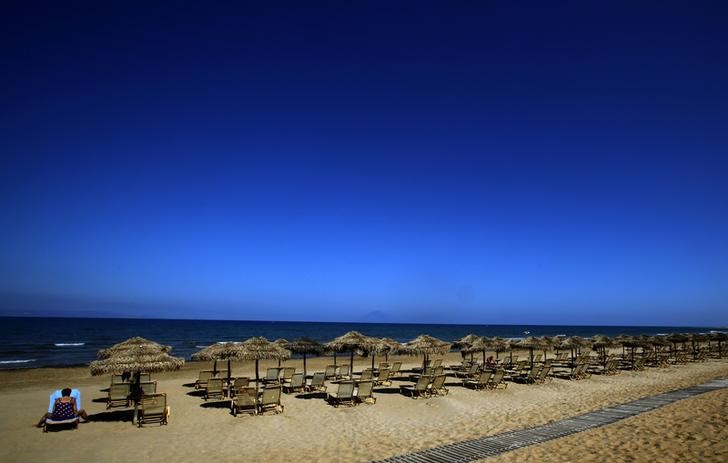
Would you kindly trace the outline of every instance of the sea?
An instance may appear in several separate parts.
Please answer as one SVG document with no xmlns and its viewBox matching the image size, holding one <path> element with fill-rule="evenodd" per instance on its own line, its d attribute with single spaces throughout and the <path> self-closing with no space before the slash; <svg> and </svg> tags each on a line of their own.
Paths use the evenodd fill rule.
<svg viewBox="0 0 728 463">
<path fill-rule="evenodd" d="M 603 326 L 541 325 L 483 325 L 305 322 L 147 319 L 6 317 L 0 317 L 3 335 L 0 339 L 0 369 L 79 366 L 86 365 L 96 358 L 97 351 L 134 336 L 139 336 L 173 347 L 172 354 L 187 359 L 195 352 L 216 342 L 241 341 L 253 336 L 262 336 L 272 340 L 283 338 L 289 340 L 305 336 L 322 342 L 326 342 L 351 330 L 359 331 L 368 336 L 389 337 L 401 342 L 406 342 L 421 334 L 428 334 L 446 341 L 455 341 L 470 333 L 483 336 L 519 339 L 528 336 L 554 336 L 558 335 L 588 337 L 601 334 L 613 337 L 621 334 L 632 335 L 653 335 L 673 333 L 706 333 L 726 330 L 725 327 Z"/>
</svg>

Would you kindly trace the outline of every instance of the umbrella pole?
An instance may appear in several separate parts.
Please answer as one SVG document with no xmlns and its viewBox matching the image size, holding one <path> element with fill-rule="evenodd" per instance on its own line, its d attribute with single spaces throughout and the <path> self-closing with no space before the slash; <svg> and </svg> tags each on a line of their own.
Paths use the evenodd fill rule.
<svg viewBox="0 0 728 463">
<path fill-rule="evenodd" d="M 228 391 L 230 391 L 231 387 L 230 383 L 231 379 L 231 361 L 228 357 L 227 364 L 227 377 Z"/>
<path fill-rule="evenodd" d="M 338 352 L 334 351 L 334 366 L 338 365 L 337 364 L 337 353 Z"/>
<path fill-rule="evenodd" d="M 303 361 L 304 377 L 304 381 L 305 381 L 307 376 L 306 363 L 306 354 L 304 351 L 303 356 Z"/>
<path fill-rule="evenodd" d="M 372 370 L 374 370 L 375 356 L 374 352 L 373 351 L 371 355 L 372 357 Z"/>
<path fill-rule="evenodd" d="M 350 378 L 353 379 L 354 370 L 353 369 L 354 353 L 353 349 L 350 354 Z"/>
<path fill-rule="evenodd" d="M 256 376 L 256 390 L 258 389 L 259 383 L 259 359 L 256 358 L 255 360 Z"/>
<path fill-rule="evenodd" d="M 138 409 L 140 398 L 140 376 L 141 372 L 137 370 L 134 374 L 134 381 L 132 385 L 132 391 L 131 389 L 132 399 L 134 402 L 134 409 L 133 413 L 132 424 L 136 424 L 138 417 Z"/>
</svg>

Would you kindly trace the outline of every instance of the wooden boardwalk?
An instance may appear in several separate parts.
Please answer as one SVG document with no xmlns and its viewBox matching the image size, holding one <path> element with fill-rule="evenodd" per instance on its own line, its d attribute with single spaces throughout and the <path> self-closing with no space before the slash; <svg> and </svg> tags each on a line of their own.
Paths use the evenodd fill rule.
<svg viewBox="0 0 728 463">
<path fill-rule="evenodd" d="M 381 463 L 436 463 L 469 462 L 497 455 L 506 452 L 606 425 L 700 394 L 728 387 L 728 379 L 720 379 L 699 385 L 647 397 L 623 404 L 598 410 L 544 425 L 446 445 L 413 453 L 396 456 L 381 461 Z"/>
</svg>

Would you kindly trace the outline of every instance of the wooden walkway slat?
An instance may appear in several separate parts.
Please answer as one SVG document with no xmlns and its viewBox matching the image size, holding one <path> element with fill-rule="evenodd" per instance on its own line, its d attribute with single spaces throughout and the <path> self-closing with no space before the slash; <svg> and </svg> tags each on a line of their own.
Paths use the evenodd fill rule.
<svg viewBox="0 0 728 463">
<path fill-rule="evenodd" d="M 469 462 L 485 458 L 583 431 L 614 423 L 623 419 L 656 409 L 674 402 L 708 392 L 728 387 L 728 378 L 712 381 L 699 385 L 655 395 L 547 424 L 516 431 L 511 431 L 491 436 L 449 444 L 413 453 L 396 456 L 383 460 L 379 463 L 434 463 Z"/>
</svg>

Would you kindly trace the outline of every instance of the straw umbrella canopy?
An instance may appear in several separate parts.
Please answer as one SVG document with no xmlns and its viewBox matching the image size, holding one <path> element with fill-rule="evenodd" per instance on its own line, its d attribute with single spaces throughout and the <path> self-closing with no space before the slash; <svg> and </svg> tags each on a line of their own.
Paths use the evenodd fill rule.
<svg viewBox="0 0 728 463">
<path fill-rule="evenodd" d="M 273 341 L 273 343 L 274 343 L 285 349 L 287 349 L 287 347 L 289 343 L 289 341 L 284 338 L 280 338 Z M 281 360 L 283 360 L 279 358 L 278 361 L 278 367 L 282 366 L 281 365 Z"/>
<path fill-rule="evenodd" d="M 391 338 L 385 337 L 376 341 L 373 352 L 375 352 L 380 355 L 384 354 L 387 361 L 388 361 L 388 355 L 391 353 L 396 353 L 404 349 L 401 343 Z M 372 357 L 372 368 L 374 364 L 374 357 Z"/>
<path fill-rule="evenodd" d="M 435 354 L 445 355 L 451 349 L 451 344 L 426 334 L 423 334 L 405 344 L 406 351 L 413 355 L 423 355 L 423 371 L 427 364 L 428 359 L 430 355 Z"/>
<path fill-rule="evenodd" d="M 278 360 L 290 357 L 291 352 L 278 344 L 269 341 L 263 337 L 252 337 L 240 344 L 242 349 L 239 358 L 249 360 L 255 360 L 256 378 L 256 385 L 259 385 L 259 361 L 262 359 L 274 359 Z"/>
<path fill-rule="evenodd" d="M 108 348 L 99 350 L 97 354 L 98 359 L 106 359 L 112 356 L 128 353 L 134 355 L 154 354 L 160 352 L 164 352 L 169 353 L 173 349 L 169 346 L 164 346 L 158 343 L 142 337 L 133 337 L 116 344 Z"/>
<path fill-rule="evenodd" d="M 350 373 L 353 374 L 354 353 L 357 352 L 360 356 L 364 353 L 369 352 L 373 349 L 376 343 L 376 338 L 372 338 L 355 331 L 351 331 L 338 337 L 324 345 L 335 352 L 350 352 Z"/>
<path fill-rule="evenodd" d="M 722 332 L 717 332 L 715 333 L 711 333 L 709 337 L 710 341 L 711 340 L 717 341 L 718 345 L 718 354 L 719 358 L 722 358 L 722 343 L 728 340 L 728 336 L 726 333 Z"/>
<path fill-rule="evenodd" d="M 490 347 L 495 351 L 496 355 L 497 360 L 500 352 L 504 352 L 510 348 L 509 344 L 503 338 L 497 337 L 492 337 L 489 341 Z"/>
<path fill-rule="evenodd" d="M 307 355 L 320 355 L 324 349 L 322 344 L 315 340 L 307 337 L 302 337 L 286 344 L 286 348 L 292 352 L 303 356 L 304 379 L 307 375 L 306 360 Z"/>
<path fill-rule="evenodd" d="M 140 372 L 153 372 L 172 371 L 180 369 L 184 364 L 184 358 L 174 357 L 164 352 L 137 354 L 130 352 L 121 353 L 121 354 L 90 362 L 90 371 L 93 376 L 108 374 L 118 374 L 131 371 L 138 377 Z"/>
<path fill-rule="evenodd" d="M 471 353 L 476 352 L 482 352 L 483 358 L 483 365 L 485 365 L 486 359 L 486 351 L 491 347 L 490 340 L 486 337 L 479 337 L 472 342 L 469 349 L 468 349 Z"/>
<path fill-rule="evenodd" d="M 599 352 L 602 361 L 606 361 L 606 349 L 612 346 L 613 342 L 611 338 L 605 335 L 599 334 L 592 337 L 592 349 Z"/>
<path fill-rule="evenodd" d="M 697 358 L 699 346 L 701 342 L 705 342 L 709 339 L 705 334 L 695 333 L 691 333 L 690 336 L 690 340 L 693 352 L 693 358 Z"/>
<path fill-rule="evenodd" d="M 122 374 L 126 372 L 134 372 L 134 379 L 130 395 L 135 404 L 134 417 L 132 421 L 136 421 L 137 407 L 143 393 L 140 386 L 140 378 L 141 372 L 157 372 L 179 370 L 184 364 L 184 359 L 172 356 L 167 352 L 171 349 L 141 338 L 132 338 L 126 341 L 99 352 L 100 359 L 91 362 L 89 366 L 92 376 L 107 374 Z M 154 345 L 160 346 L 155 352 Z"/>
<path fill-rule="evenodd" d="M 460 349 L 463 354 L 467 353 L 471 353 L 471 361 L 473 360 L 472 357 L 473 351 L 471 348 L 473 343 L 482 338 L 474 333 L 471 333 L 456 341 L 453 343 L 453 347 Z"/>
<path fill-rule="evenodd" d="M 666 341 L 670 342 L 672 345 L 674 351 L 678 350 L 677 349 L 677 344 L 682 344 L 686 343 L 689 339 L 686 335 L 679 333 L 672 333 L 669 335 L 665 337 Z"/>
<path fill-rule="evenodd" d="M 666 341 L 665 336 L 654 335 L 656 336 L 651 336 L 650 341 L 651 345 L 653 346 L 656 351 L 662 351 L 665 347 L 670 345 L 670 344 L 667 340 Z"/>
<path fill-rule="evenodd" d="M 191 359 L 194 361 L 206 361 L 213 360 L 215 363 L 213 367 L 213 371 L 217 371 L 217 360 L 227 360 L 227 371 L 228 381 L 230 380 L 231 374 L 231 360 L 236 359 L 241 359 L 243 351 L 242 343 L 238 342 L 223 342 L 210 345 L 191 355 Z"/>
<path fill-rule="evenodd" d="M 575 355 L 581 348 L 587 345 L 586 341 L 582 338 L 578 336 L 571 336 L 562 341 L 560 345 L 561 348 L 570 349 L 572 361 L 574 361 Z"/>
<path fill-rule="evenodd" d="M 547 357 L 547 350 L 552 350 L 555 346 L 560 344 L 561 342 L 560 338 L 556 337 L 543 336 L 539 338 L 542 343 L 542 348 L 544 356 L 545 361 Z"/>
<path fill-rule="evenodd" d="M 522 348 L 527 348 L 529 351 L 531 368 L 533 368 L 533 353 L 534 349 L 539 349 L 544 347 L 544 343 L 543 343 L 542 339 L 531 336 L 528 336 L 517 343 L 518 346 Z"/>
</svg>

